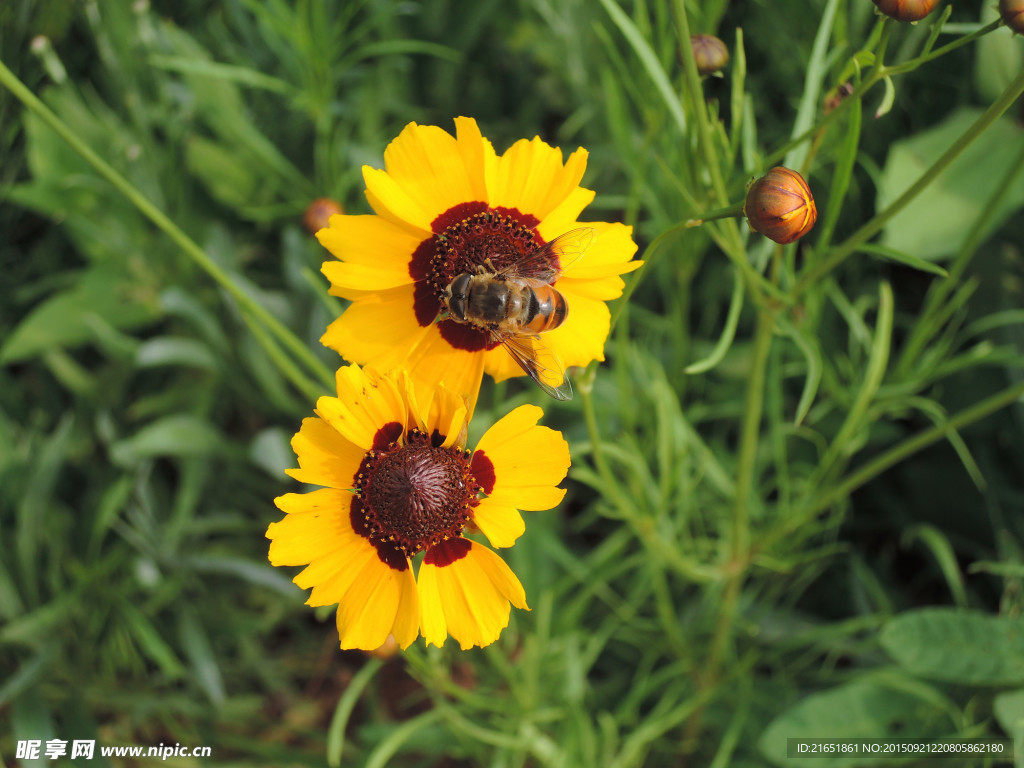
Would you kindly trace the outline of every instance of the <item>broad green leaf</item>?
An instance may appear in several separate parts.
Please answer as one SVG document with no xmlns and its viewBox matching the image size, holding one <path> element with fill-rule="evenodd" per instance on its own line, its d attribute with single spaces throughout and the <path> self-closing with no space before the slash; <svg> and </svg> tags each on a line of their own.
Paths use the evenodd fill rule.
<svg viewBox="0 0 1024 768">
<path fill-rule="evenodd" d="M 129 329 L 144 326 L 159 317 L 159 304 L 156 296 L 143 287 L 131 282 L 128 277 L 116 269 L 98 266 L 85 271 L 74 288 L 52 296 L 37 307 L 13 330 L 0 348 L 0 363 L 12 363 L 35 357 L 47 350 L 79 346 L 93 339 L 95 332 L 90 318 L 98 317 L 114 328 Z"/>
<path fill-rule="evenodd" d="M 914 736 L 926 736 L 927 724 L 935 715 L 932 707 L 907 691 L 868 681 L 858 681 L 808 696 L 770 723 L 759 740 L 760 752 L 775 765 L 789 766 L 794 762 L 787 757 L 787 738 L 882 738 L 903 736 L 907 724 L 915 724 Z M 808 768 L 881 764 L 883 760 L 863 755 L 838 755 L 798 760 L 799 764 Z"/>
<path fill-rule="evenodd" d="M 1000 118 L 989 128 L 981 139 L 974 142 L 929 186 L 887 224 L 880 243 L 887 248 L 927 259 L 938 259 L 952 255 L 962 243 L 973 223 L 981 213 L 994 185 L 1012 165 L 1024 137 L 1024 131 L 1009 118 Z M 894 144 L 889 152 L 879 185 L 876 205 L 878 210 L 883 210 L 917 180 L 979 117 L 980 110 L 962 107 L 937 126 Z M 1024 174 L 1018 174 L 991 221 L 985 234 L 995 231 L 1011 213 L 1024 205 Z"/>
<path fill-rule="evenodd" d="M 880 633 L 880 642 L 888 654 L 910 673 L 921 677 L 969 685 L 1011 685 L 1024 683 L 1024 618 L 1012 618 L 946 608 L 931 608 L 907 612 L 890 620 Z"/>
<path fill-rule="evenodd" d="M 1024 39 L 1014 33 L 1008 28 L 1004 26 L 978 40 L 974 47 L 975 53 L 974 82 L 982 101 L 986 103 L 993 101 L 998 97 L 1024 67 Z M 987 24 L 998 17 L 995 3 L 983 3 L 980 21 Z"/>
<path fill-rule="evenodd" d="M 993 704 L 993 710 L 997 720 L 1006 733 L 1015 739 L 1019 750 L 1024 744 L 1024 688 L 996 695 Z"/>
<path fill-rule="evenodd" d="M 206 456 L 224 451 L 224 441 L 221 435 L 205 421 L 197 417 L 185 414 L 167 416 L 145 426 L 132 436 L 119 441 L 111 446 L 111 459 L 120 466 L 132 466 L 142 461 L 159 456 L 190 457 Z"/>
</svg>

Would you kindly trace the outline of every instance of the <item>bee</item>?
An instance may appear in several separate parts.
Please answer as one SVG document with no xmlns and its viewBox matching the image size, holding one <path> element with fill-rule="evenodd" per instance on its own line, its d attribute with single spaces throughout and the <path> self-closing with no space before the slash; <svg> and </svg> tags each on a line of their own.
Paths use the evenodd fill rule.
<svg viewBox="0 0 1024 768">
<path fill-rule="evenodd" d="M 474 326 L 490 333 L 492 341 L 500 343 L 524 371 L 550 396 L 563 401 L 572 399 L 572 387 L 557 356 L 541 341 L 540 335 L 559 327 L 566 321 L 569 309 L 566 299 L 553 285 L 566 266 L 580 258 L 595 236 L 596 229 L 585 227 L 570 231 L 550 241 L 503 269 L 495 270 L 488 259 L 474 271 L 457 275 L 443 291 L 444 318 Z"/>
</svg>

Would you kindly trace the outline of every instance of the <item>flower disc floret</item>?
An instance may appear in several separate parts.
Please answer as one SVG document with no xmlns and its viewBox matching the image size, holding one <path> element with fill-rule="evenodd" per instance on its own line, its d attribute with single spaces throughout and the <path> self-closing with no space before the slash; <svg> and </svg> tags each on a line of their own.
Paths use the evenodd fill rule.
<svg viewBox="0 0 1024 768">
<path fill-rule="evenodd" d="M 440 233 L 424 241 L 413 256 L 409 271 L 415 281 L 414 308 L 417 321 L 422 327 L 434 324 L 444 309 L 443 294 L 454 279 L 461 274 L 492 273 L 502 272 L 532 253 L 544 243 L 533 227 L 524 222 L 528 220 L 516 211 L 501 211 L 488 208 L 474 213 L 445 227 Z M 453 348 L 473 352 L 495 348 L 499 344 L 484 330 L 444 318 L 437 324 L 440 335 Z M 455 218 L 465 212 L 466 205 L 449 211 L 440 217 L 442 222 Z M 546 258 L 551 268 L 558 270 L 557 257 Z"/>
<path fill-rule="evenodd" d="M 542 413 L 536 406 L 520 406 L 488 428 L 473 451 L 465 446 L 469 415 L 465 398 L 445 388 L 435 388 L 424 401 L 417 398 L 407 373 L 401 370 L 382 375 L 350 365 L 337 372 L 337 396 L 319 399 L 315 417 L 306 419 L 292 441 L 300 467 L 287 472 L 299 481 L 324 487 L 310 492 L 285 494 L 274 501 L 286 516 L 268 527 L 271 564 L 306 566 L 294 579 L 301 588 L 312 588 L 307 603 L 316 606 L 338 604 L 337 623 L 341 648 L 377 649 L 391 634 L 403 649 L 421 633 L 430 644 L 442 645 L 450 634 L 464 648 L 492 643 L 508 623 L 512 606 L 529 610 L 522 585 L 506 563 L 491 549 L 463 535 L 470 524 L 495 547 L 511 547 L 526 528 L 519 510 L 546 510 L 558 504 L 565 492 L 555 486 L 564 478 L 569 464 L 568 446 L 559 433 L 536 424 Z"/>
<path fill-rule="evenodd" d="M 609 301 L 621 295 L 624 285 L 621 275 L 638 268 L 631 228 L 619 223 L 578 221 L 595 193 L 580 186 L 588 154 L 581 148 L 567 156 L 538 138 L 517 141 L 500 156 L 471 118 L 459 117 L 454 137 L 439 127 L 409 124 L 384 152 L 384 169 L 362 168 L 372 215 L 335 215 L 316 237 L 337 258 L 324 263 L 322 270 L 331 283 L 331 293 L 352 301 L 347 310 L 329 326 L 321 341 L 351 361 L 385 370 L 407 367 L 420 395 L 426 396 L 439 382 L 469 399 L 471 412 L 485 371 L 497 380 L 525 374 L 509 353 L 483 330 L 443 318 L 442 292 L 458 274 L 504 269 L 544 244 L 583 225 L 595 232 L 582 257 L 560 266 L 551 283 L 570 308 L 565 323 L 544 333 L 544 344 L 565 368 L 604 359 L 603 349 L 610 327 Z"/>
<path fill-rule="evenodd" d="M 355 480 L 357 499 L 353 501 L 353 515 L 361 518 L 366 537 L 380 546 L 394 544 L 408 557 L 460 535 L 471 518 L 470 511 L 478 505 L 481 487 L 470 470 L 470 451 L 453 446 L 441 447 L 433 442 L 444 442 L 445 436 L 439 435 L 434 439 L 415 428 L 408 432 L 404 444 L 396 441 L 381 449 L 368 451 Z"/>
</svg>

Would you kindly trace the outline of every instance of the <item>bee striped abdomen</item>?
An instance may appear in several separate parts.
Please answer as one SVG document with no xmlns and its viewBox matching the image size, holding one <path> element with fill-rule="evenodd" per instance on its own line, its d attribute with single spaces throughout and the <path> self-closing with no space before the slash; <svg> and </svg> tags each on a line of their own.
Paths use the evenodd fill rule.
<svg viewBox="0 0 1024 768">
<path fill-rule="evenodd" d="M 529 290 L 528 314 L 524 316 L 522 324 L 525 331 L 536 334 L 552 330 L 562 325 L 568 315 L 568 305 L 561 293 L 549 286 Z"/>
</svg>

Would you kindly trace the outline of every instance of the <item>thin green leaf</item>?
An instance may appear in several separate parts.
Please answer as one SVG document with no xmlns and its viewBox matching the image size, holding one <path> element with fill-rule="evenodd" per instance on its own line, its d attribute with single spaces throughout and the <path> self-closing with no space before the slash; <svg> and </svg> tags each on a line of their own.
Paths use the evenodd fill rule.
<svg viewBox="0 0 1024 768">
<path fill-rule="evenodd" d="M 726 321 L 721 335 L 712 351 L 702 360 L 692 363 L 684 369 L 686 373 L 691 375 L 705 372 L 715 367 L 725 356 L 732 344 L 743 304 L 744 292 L 744 284 L 743 277 L 738 269 L 733 267 L 734 284 Z"/>
<path fill-rule="evenodd" d="M 925 524 L 919 524 L 905 530 L 901 538 L 902 547 L 907 547 L 916 539 L 922 541 L 933 554 L 946 580 L 955 603 L 958 607 L 966 608 L 968 602 L 962 574 L 960 570 L 954 550 L 948 539 L 943 532 L 934 526 Z"/>
<path fill-rule="evenodd" d="M 686 135 L 687 121 L 679 99 L 674 90 L 655 53 L 634 24 L 620 7 L 612 0 L 599 0 L 635 52 L 675 121 L 680 134 Z"/>
<path fill-rule="evenodd" d="M 857 249 L 872 256 L 902 264 L 909 267 L 945 278 L 949 276 L 948 271 L 934 263 L 913 255 L 887 247 L 873 244 L 863 244 Z"/>
<path fill-rule="evenodd" d="M 807 415 L 817 393 L 823 373 L 823 357 L 816 339 L 807 337 L 804 332 L 786 320 L 780 317 L 777 321 L 779 329 L 793 340 L 808 365 L 804 383 L 795 413 L 793 425 L 797 428 Z"/>
<path fill-rule="evenodd" d="M 171 71 L 221 79 L 252 87 L 287 95 L 295 91 L 295 87 L 286 81 L 246 67 L 215 62 L 199 58 L 159 54 L 152 54 L 149 58 L 150 66 Z"/>
<path fill-rule="evenodd" d="M 887 114 L 892 108 L 896 94 L 894 81 L 890 76 L 886 75 L 883 79 L 884 85 L 884 94 L 882 100 L 874 114 L 874 118 L 878 119 Z"/>
</svg>

